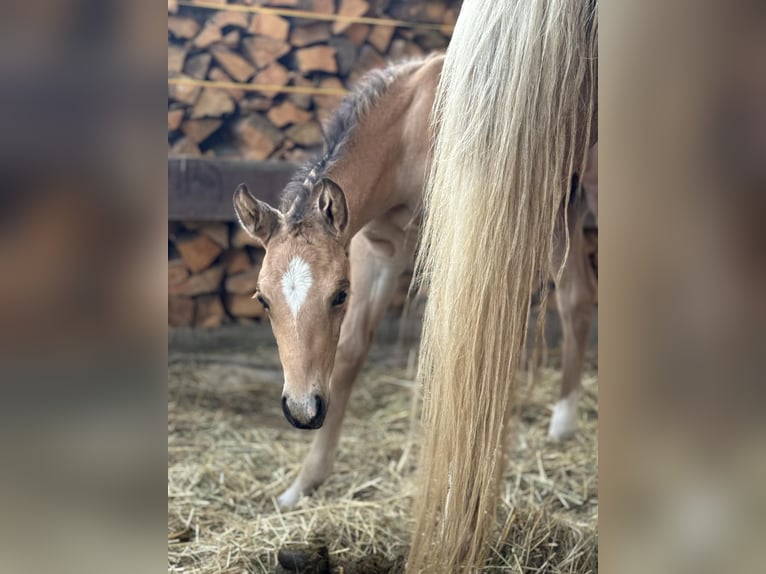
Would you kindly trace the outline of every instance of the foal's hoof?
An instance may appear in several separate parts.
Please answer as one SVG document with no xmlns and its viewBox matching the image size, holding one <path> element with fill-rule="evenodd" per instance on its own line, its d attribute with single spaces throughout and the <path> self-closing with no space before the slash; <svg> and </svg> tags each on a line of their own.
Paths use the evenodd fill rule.
<svg viewBox="0 0 766 574">
<path fill-rule="evenodd" d="M 559 400 L 554 407 L 548 434 L 548 438 L 559 441 L 569 439 L 574 435 L 578 428 L 577 407 L 576 401 L 571 400 L 571 398 Z"/>
<path fill-rule="evenodd" d="M 280 495 L 277 499 L 278 506 L 282 509 L 286 509 L 295 506 L 300 499 L 303 495 L 300 489 L 293 485 Z"/>
<path fill-rule="evenodd" d="M 548 438 L 555 441 L 563 441 L 567 440 L 571 438 L 575 435 L 577 429 L 576 426 L 573 428 L 558 428 L 551 424 L 548 433 Z"/>
</svg>

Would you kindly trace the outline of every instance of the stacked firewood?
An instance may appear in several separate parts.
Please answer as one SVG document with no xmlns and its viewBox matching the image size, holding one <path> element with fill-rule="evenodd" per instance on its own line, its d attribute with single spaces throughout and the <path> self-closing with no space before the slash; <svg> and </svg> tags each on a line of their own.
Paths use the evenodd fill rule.
<svg viewBox="0 0 766 574">
<path fill-rule="evenodd" d="M 210 328 L 233 322 L 247 323 L 267 321 L 267 314 L 258 300 L 253 298 L 264 253 L 263 249 L 235 223 L 207 222 L 170 222 L 169 228 L 168 292 L 169 296 L 168 317 L 169 325 L 175 327 L 190 326 Z M 402 275 L 398 291 L 392 302 L 392 314 L 401 313 L 405 304 L 411 275 L 409 271 Z"/>
<path fill-rule="evenodd" d="M 255 291 L 263 252 L 246 234 L 229 223 L 169 223 L 169 261 L 168 266 L 169 322 L 171 326 L 217 327 L 232 318 L 247 320 L 264 319 L 265 312 L 260 303 L 251 297 Z"/>
<path fill-rule="evenodd" d="M 168 27 L 168 73 L 171 78 L 297 87 L 347 89 L 369 69 L 386 66 L 387 61 L 422 55 L 446 47 L 448 36 L 441 30 L 320 20 L 242 11 L 210 10 L 169 2 Z M 168 130 L 169 153 L 179 155 L 230 157 L 258 160 L 271 159 L 302 161 L 322 144 L 321 123 L 338 103 L 342 95 L 227 89 L 184 83 L 169 83 Z M 353 17 L 362 16 L 451 25 L 455 23 L 460 0 L 429 0 L 414 2 L 402 0 L 237 0 L 242 4 L 253 4 Z"/>
</svg>

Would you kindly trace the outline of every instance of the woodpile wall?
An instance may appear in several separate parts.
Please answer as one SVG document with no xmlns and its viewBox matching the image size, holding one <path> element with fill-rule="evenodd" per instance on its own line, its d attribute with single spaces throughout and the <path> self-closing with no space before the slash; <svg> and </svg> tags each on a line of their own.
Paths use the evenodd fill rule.
<svg viewBox="0 0 766 574">
<path fill-rule="evenodd" d="M 181 81 L 197 80 L 305 88 L 321 88 L 339 91 L 347 89 L 369 69 L 385 66 L 387 61 L 422 55 L 447 47 L 449 29 L 424 29 L 301 18 L 270 14 L 204 9 L 170 1 L 168 18 L 168 76 Z M 169 83 L 168 132 L 169 154 L 235 157 L 254 160 L 275 159 L 301 162 L 322 144 L 321 123 L 343 97 L 339 94 L 285 93 L 239 89 L 223 89 L 189 83 Z M 460 2 L 456 0 L 404 1 L 400 0 L 275 0 L 269 2 L 246 0 L 235 5 L 260 5 L 288 10 L 301 10 L 321 15 L 334 14 L 344 17 L 374 17 L 430 24 L 454 24 Z M 218 1 L 224 9 L 226 2 Z"/>
<path fill-rule="evenodd" d="M 182 0 L 168 0 L 168 156 L 195 156 L 302 163 L 322 147 L 321 125 L 354 82 L 370 69 L 386 66 L 387 62 L 421 55 L 446 48 L 449 32 L 457 17 L 460 0 L 268 0 L 208 1 L 214 9 L 191 6 Z M 215 327 L 227 322 L 260 322 L 267 318 L 259 302 L 252 298 L 264 252 L 232 222 L 170 221 L 169 228 L 168 281 L 170 326 Z M 374 22 L 323 21 L 314 17 L 226 10 L 227 6 L 260 6 L 346 17 L 370 17 L 439 25 L 428 28 L 395 27 Z M 254 84 L 306 89 L 309 94 L 249 89 Z M 402 311 L 410 275 L 405 274 L 392 309 Z M 232 82 L 238 86 L 216 87 L 206 82 Z M 309 93 L 315 88 L 335 90 L 335 94 Z"/>
</svg>

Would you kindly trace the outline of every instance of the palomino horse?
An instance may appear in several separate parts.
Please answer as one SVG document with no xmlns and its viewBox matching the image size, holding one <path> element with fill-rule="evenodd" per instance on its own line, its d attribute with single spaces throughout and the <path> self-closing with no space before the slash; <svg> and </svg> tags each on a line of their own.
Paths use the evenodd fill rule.
<svg viewBox="0 0 766 574">
<path fill-rule="evenodd" d="M 266 254 L 261 267 L 257 296 L 268 311 L 284 371 L 283 410 L 288 421 L 299 429 L 319 429 L 296 480 L 277 500 L 285 508 L 320 485 L 331 471 L 343 419 L 352 386 L 365 360 L 375 331 L 388 306 L 404 269 L 411 263 L 417 239 L 417 226 L 429 148 L 429 118 L 444 56 L 433 56 L 369 73 L 339 107 L 327 126 L 325 154 L 302 168 L 284 190 L 279 211 L 258 200 L 241 185 L 234 195 L 235 211 L 243 228 L 266 247 Z M 554 409 L 549 433 L 561 439 L 575 431 L 577 391 L 595 293 L 582 257 L 577 252 L 569 261 L 556 290 L 565 333 L 562 397 Z M 579 218 L 569 218 L 573 233 L 582 235 Z"/>
<path fill-rule="evenodd" d="M 425 211 L 416 270 L 428 281 L 429 290 L 420 349 L 419 379 L 424 385 L 424 441 L 420 465 L 420 492 L 416 498 L 415 531 L 407 563 L 408 571 L 451 572 L 480 570 L 487 562 L 491 537 L 495 531 L 497 505 L 506 458 L 509 414 L 515 378 L 527 330 L 529 298 L 553 268 L 563 281 L 567 271 L 560 266 L 560 238 L 561 198 L 567 196 L 574 173 L 582 174 L 587 186 L 596 168 L 586 169 L 589 147 L 596 142 L 597 13 L 595 0 L 469 0 L 464 2 L 445 58 L 433 110 L 436 131 L 424 199 Z"/>
</svg>

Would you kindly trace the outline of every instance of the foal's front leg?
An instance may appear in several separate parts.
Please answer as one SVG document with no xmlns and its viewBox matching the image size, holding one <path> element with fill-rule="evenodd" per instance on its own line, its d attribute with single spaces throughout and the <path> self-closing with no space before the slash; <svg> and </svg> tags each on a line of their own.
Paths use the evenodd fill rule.
<svg viewBox="0 0 766 574">
<path fill-rule="evenodd" d="M 343 420 L 353 384 L 366 359 L 373 336 L 391 300 L 405 265 L 398 262 L 374 258 L 364 237 L 352 240 L 350 257 L 351 267 L 351 292 L 347 314 L 343 322 L 332 377 L 329 409 L 323 426 L 318 430 L 295 481 L 277 500 L 281 508 L 294 505 L 301 496 L 309 494 L 325 480 L 332 470 Z"/>
</svg>

